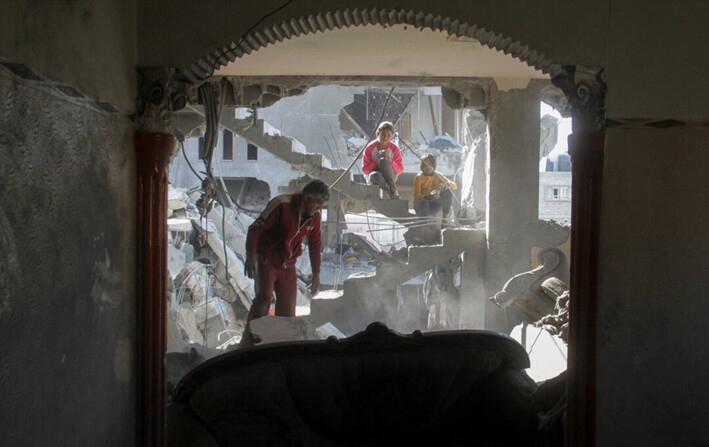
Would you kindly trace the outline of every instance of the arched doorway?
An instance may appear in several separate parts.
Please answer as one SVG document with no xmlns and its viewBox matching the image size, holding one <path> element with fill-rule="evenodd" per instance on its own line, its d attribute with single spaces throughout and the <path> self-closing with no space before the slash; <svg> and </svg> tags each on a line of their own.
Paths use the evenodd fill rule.
<svg viewBox="0 0 709 447">
<path fill-rule="evenodd" d="M 216 69 L 241 56 L 268 44 L 310 33 L 366 25 L 407 25 L 419 29 L 423 28 L 475 39 L 482 44 L 507 53 L 549 75 L 555 84 L 564 90 L 575 120 L 574 131 L 571 140 L 571 149 L 574 160 L 574 178 L 572 228 L 572 275 L 571 284 L 573 297 L 570 369 L 571 377 L 570 381 L 569 428 L 571 445 L 593 445 L 593 406 L 595 375 L 595 303 L 597 275 L 598 220 L 603 143 L 602 118 L 603 80 L 598 70 L 581 70 L 572 66 L 562 67 L 527 46 L 479 27 L 453 19 L 419 12 L 372 9 L 333 11 L 255 27 L 233 42 L 172 75 L 169 81 L 174 86 L 200 83 L 213 75 Z M 155 297 L 155 291 L 145 292 L 144 299 L 160 301 L 163 297 Z M 142 219 L 144 225 L 165 225 L 158 220 Z M 151 400 L 156 407 L 160 405 L 159 397 Z M 153 209 L 154 202 L 143 205 Z M 146 339 L 144 346 L 151 345 L 151 341 Z M 152 278 L 159 284 L 161 278 Z M 147 278 L 155 273 L 146 272 Z M 153 228 L 152 234 L 160 233 Z"/>
</svg>

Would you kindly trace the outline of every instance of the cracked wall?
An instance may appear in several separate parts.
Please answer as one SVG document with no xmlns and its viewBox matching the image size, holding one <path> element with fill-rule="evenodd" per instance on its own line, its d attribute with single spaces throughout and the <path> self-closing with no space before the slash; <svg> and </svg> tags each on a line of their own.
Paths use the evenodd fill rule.
<svg viewBox="0 0 709 447">
<path fill-rule="evenodd" d="M 97 445 L 108 446 L 133 445 L 135 435 L 136 389 L 134 348 L 135 344 L 135 166 L 132 139 L 134 126 L 126 117 L 93 109 L 61 97 L 53 88 L 46 88 L 36 82 L 26 82 L 0 69 L 0 154 L 0 189 L 5 201 L 0 210 L 0 380 L 2 387 L 0 437 L 5 445 L 55 445 Z M 28 418 L 39 423 L 27 424 Z"/>
</svg>

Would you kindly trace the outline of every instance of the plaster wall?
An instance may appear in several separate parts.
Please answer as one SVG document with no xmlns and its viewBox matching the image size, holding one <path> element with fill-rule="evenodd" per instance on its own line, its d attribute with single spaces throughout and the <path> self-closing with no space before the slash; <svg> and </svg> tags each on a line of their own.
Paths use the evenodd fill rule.
<svg viewBox="0 0 709 447">
<path fill-rule="evenodd" d="M 6 202 L 2 209 L 3 266 L 0 325 L 0 381 L 3 387 L 1 438 L 8 445 L 74 445 L 79 438 L 87 445 L 129 445 L 133 443 L 134 384 L 123 360 L 133 352 L 134 308 L 127 296 L 133 293 L 134 255 L 134 183 L 129 126 L 123 117 L 108 123 L 96 112 L 72 106 L 58 115 L 47 100 L 9 99 L 20 88 L 2 81 L 2 161 L 0 181 Z M 607 136 L 602 226 L 598 345 L 598 445 L 703 445 L 709 433 L 700 417 L 707 406 L 706 372 L 706 276 L 708 131 L 685 128 L 669 130 L 610 129 Z M 520 0 L 463 2 L 413 0 L 405 8 L 474 23 L 517 40 L 561 63 L 604 66 L 608 81 L 607 118 L 708 119 L 709 90 L 706 86 L 709 9 L 702 0 L 597 2 L 550 0 L 543 4 Z M 10 2 L 0 13 L 0 54 L 131 110 L 135 88 L 135 3 L 104 0 L 98 2 Z M 139 64 L 185 66 L 238 37 L 281 2 L 274 0 L 252 3 L 217 0 L 207 3 L 184 0 L 156 0 L 137 4 Z M 262 22 L 263 26 L 320 11 L 359 8 L 401 8 L 401 3 L 384 0 L 295 2 Z M 94 298 L 97 264 L 116 274 L 104 300 Z M 97 302 L 111 303 L 115 289 L 124 295 L 116 308 L 98 306 Z M 85 16 L 79 5 L 94 13 Z"/>
<path fill-rule="evenodd" d="M 123 111 L 134 111 L 137 84 L 135 70 L 137 62 L 136 39 L 136 1 L 96 0 L 50 1 L 46 0 L 13 0 L 4 2 L 0 9 L 0 54 L 11 62 L 24 64 L 50 78 L 65 82 L 84 92 L 108 102 Z"/>
<path fill-rule="evenodd" d="M 131 446 L 136 440 L 135 315 L 135 181 L 132 121 L 119 114 L 102 112 L 69 101 L 52 88 L 33 81 L 23 81 L 0 68 L 0 155 L 0 189 L 3 200 L 0 212 L 0 383 L 2 394 L 0 401 L 0 442 L 4 446 L 56 446 L 60 445 Z"/>
<path fill-rule="evenodd" d="M 707 270 L 709 263 L 709 244 L 706 224 L 709 220 L 709 128 L 653 130 L 652 128 L 608 129 L 604 173 L 600 258 L 601 272 L 598 311 L 598 387 L 598 445 L 689 446 L 705 445 L 709 432 L 704 416 L 709 404 L 709 388 L 707 384 L 709 327 L 706 317 L 709 313 Z"/>
<path fill-rule="evenodd" d="M 604 67 L 608 77 L 609 91 L 607 103 L 608 117 L 657 118 L 694 118 L 706 115 L 705 104 L 709 102 L 709 90 L 696 87 L 704 83 L 704 74 L 709 68 L 709 60 L 697 56 L 709 53 L 709 40 L 696 33 L 709 21 L 709 8 L 700 0 L 684 0 L 668 2 L 638 0 L 591 2 L 548 0 L 542 4 L 520 0 L 502 2 L 491 0 L 469 2 L 409 0 L 403 9 L 401 3 L 389 0 L 321 0 L 304 3 L 294 2 L 266 19 L 256 28 L 325 11 L 361 9 L 406 10 L 419 11 L 478 25 L 535 49 L 560 64 L 574 64 Z M 226 44 L 237 41 L 243 32 L 283 3 L 274 0 L 249 4 L 218 0 L 206 4 L 185 0 L 158 0 L 138 3 L 138 25 L 139 63 L 143 65 L 170 65 L 180 67 L 189 65 Z M 656 89 L 661 86 L 673 95 L 658 95 Z"/>
</svg>

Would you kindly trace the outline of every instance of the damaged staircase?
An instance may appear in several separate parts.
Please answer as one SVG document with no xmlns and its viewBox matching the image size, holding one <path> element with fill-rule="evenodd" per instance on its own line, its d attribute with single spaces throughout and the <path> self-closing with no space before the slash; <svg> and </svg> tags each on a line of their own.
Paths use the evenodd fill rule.
<svg viewBox="0 0 709 447">
<path fill-rule="evenodd" d="M 408 246 L 408 258 L 406 262 L 383 262 L 378 265 L 375 273 L 363 273 L 350 276 L 344 283 L 343 290 L 323 292 L 311 300 L 310 320 L 315 327 L 330 322 L 345 334 L 352 334 L 364 329 L 371 321 L 381 321 L 391 325 L 397 318 L 397 299 L 396 288 L 407 281 L 457 256 L 466 251 L 485 250 L 486 239 L 485 230 L 459 229 L 445 229 L 442 234 L 442 244 L 425 246 Z"/>
<path fill-rule="evenodd" d="M 320 153 L 308 153 L 305 146 L 294 138 L 281 135 L 280 131 L 262 119 L 254 120 L 250 118 L 242 119 L 231 117 L 222 119 L 221 124 L 237 135 L 249 142 L 265 150 L 280 159 L 290 164 L 292 169 L 300 171 L 315 179 L 319 179 L 331 186 L 344 172 L 344 176 L 333 188 L 353 200 L 367 203 L 369 208 L 394 220 L 411 217 L 408 207 L 408 201 L 397 199 L 380 199 L 380 187 L 374 185 L 370 185 L 354 182 L 352 172 L 346 172 L 341 168 L 337 169 L 333 168 L 329 160 Z"/>
</svg>

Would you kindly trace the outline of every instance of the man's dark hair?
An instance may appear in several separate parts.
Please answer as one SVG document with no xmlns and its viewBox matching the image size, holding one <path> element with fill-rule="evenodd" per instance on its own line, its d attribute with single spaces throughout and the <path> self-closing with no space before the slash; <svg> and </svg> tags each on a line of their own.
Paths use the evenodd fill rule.
<svg viewBox="0 0 709 447">
<path fill-rule="evenodd" d="M 420 166 L 420 170 L 423 171 L 425 166 L 428 165 L 434 170 L 436 169 L 436 159 L 434 155 L 430 153 L 426 153 L 421 159 Z"/>
<path fill-rule="evenodd" d="M 328 187 L 323 181 L 319 180 L 314 180 L 305 185 L 302 191 L 303 195 L 307 195 L 314 198 L 319 199 L 326 201 L 330 200 L 330 192 Z"/>
<path fill-rule="evenodd" d="M 378 135 L 385 129 L 389 129 L 393 134 L 394 132 L 394 126 L 392 122 L 388 121 L 382 121 L 378 126 L 376 130 L 376 134 Z"/>
</svg>

